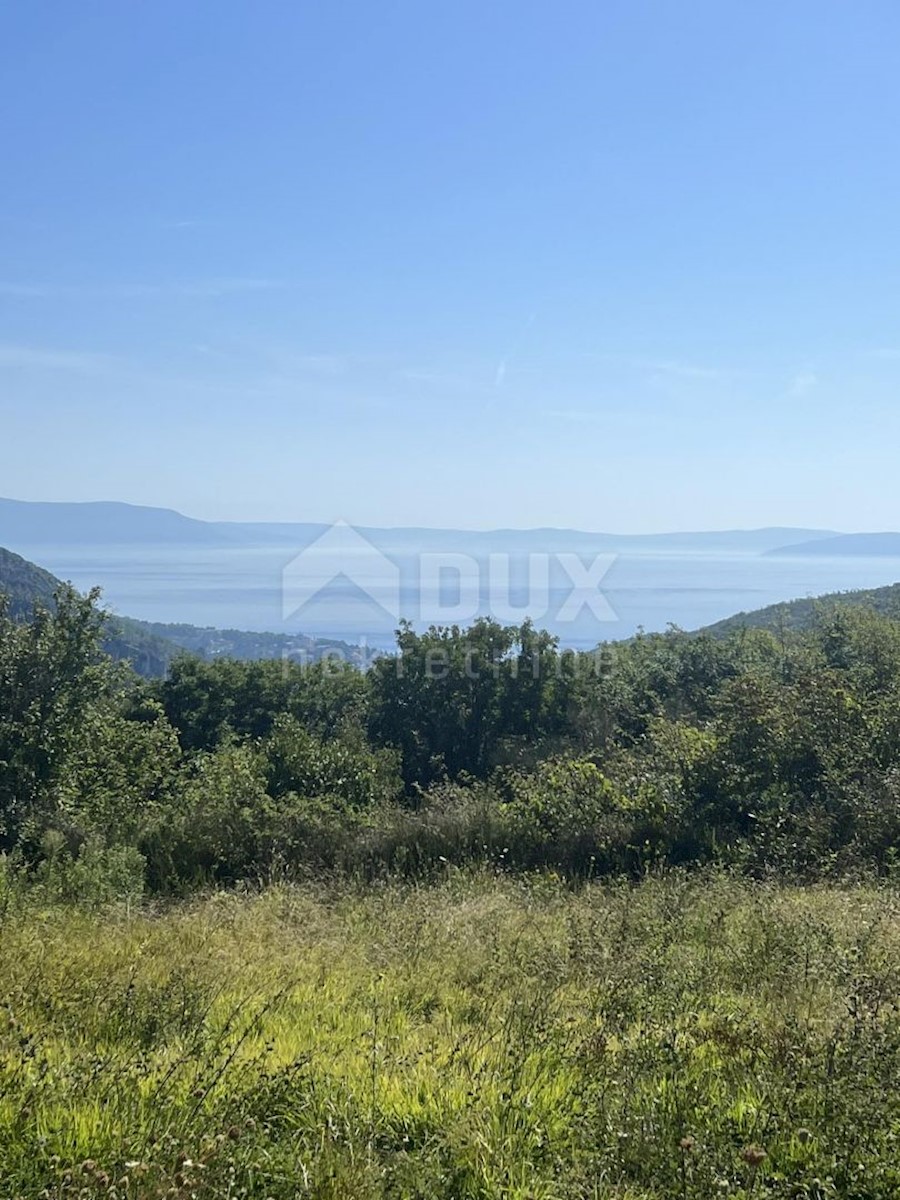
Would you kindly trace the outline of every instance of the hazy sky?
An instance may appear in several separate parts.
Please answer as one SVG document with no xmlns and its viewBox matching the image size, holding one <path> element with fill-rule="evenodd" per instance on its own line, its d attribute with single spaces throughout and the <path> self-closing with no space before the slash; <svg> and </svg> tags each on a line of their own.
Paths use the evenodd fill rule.
<svg viewBox="0 0 900 1200">
<path fill-rule="evenodd" d="M 427 0 L 310 3 L 305 0 L 30 0 L 4 5 L 0 23 L 3 182 L 0 195 L 0 494 L 25 499 L 117 499 L 170 506 L 204 518 L 346 520 L 367 524 L 565 526 L 620 531 L 800 524 L 848 529 L 900 527 L 900 491 L 895 484 L 900 433 L 900 8 L 895 1 L 763 0 L 754 2 Z"/>
</svg>

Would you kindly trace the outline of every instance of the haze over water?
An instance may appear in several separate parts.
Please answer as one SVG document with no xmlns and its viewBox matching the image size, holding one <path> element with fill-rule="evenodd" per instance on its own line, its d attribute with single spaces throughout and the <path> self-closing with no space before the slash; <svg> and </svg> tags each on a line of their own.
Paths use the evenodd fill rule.
<svg viewBox="0 0 900 1200">
<path fill-rule="evenodd" d="M 341 581 L 324 589 L 320 596 L 286 621 L 282 615 L 282 572 L 294 555 L 290 546 L 192 548 L 165 546 L 40 546 L 15 549 L 81 589 L 101 585 L 105 602 L 118 613 L 145 620 L 286 633 L 299 632 L 386 647 L 392 643 L 396 620 L 357 588 Z M 770 556 L 744 552 L 686 550 L 658 552 L 629 550 L 615 555 L 600 587 L 617 619 L 600 622 L 586 611 L 575 621 L 558 622 L 553 617 L 563 600 L 563 588 L 552 585 L 548 612 L 529 611 L 525 594 L 526 556 L 511 554 L 510 604 L 559 636 L 564 645 L 581 647 L 630 636 L 639 629 L 662 630 L 670 623 L 689 629 L 777 602 L 836 591 L 881 586 L 900 580 L 900 559 L 883 557 Z M 400 570 L 400 613 L 421 626 L 420 612 L 433 613 L 438 599 L 448 614 L 458 597 L 450 579 L 439 596 L 420 594 L 415 556 L 404 550 L 390 555 Z M 486 583 L 479 597 L 479 613 L 491 611 Z M 371 588 L 378 594 L 381 581 L 372 579 Z"/>
</svg>

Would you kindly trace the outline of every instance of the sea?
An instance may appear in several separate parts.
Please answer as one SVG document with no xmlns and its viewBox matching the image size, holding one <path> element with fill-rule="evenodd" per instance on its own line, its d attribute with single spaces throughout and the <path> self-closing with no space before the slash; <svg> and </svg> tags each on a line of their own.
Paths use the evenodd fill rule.
<svg viewBox="0 0 900 1200">
<path fill-rule="evenodd" d="M 626 550 L 584 562 L 581 570 L 548 555 L 547 565 L 531 556 L 414 555 L 406 549 L 380 561 L 364 554 L 356 566 L 333 575 L 330 559 L 308 560 L 284 545 L 191 547 L 179 546 L 42 546 L 16 546 L 15 550 L 82 590 L 99 585 L 105 605 L 117 613 L 149 621 L 336 638 L 377 648 L 389 648 L 401 618 L 420 628 L 432 624 L 468 624 L 476 615 L 489 615 L 506 622 L 528 619 L 558 636 L 562 645 L 583 648 L 633 635 L 638 630 L 695 629 L 737 613 L 784 601 L 838 591 L 877 587 L 900 581 L 900 558 L 766 554 L 717 550 Z"/>
</svg>

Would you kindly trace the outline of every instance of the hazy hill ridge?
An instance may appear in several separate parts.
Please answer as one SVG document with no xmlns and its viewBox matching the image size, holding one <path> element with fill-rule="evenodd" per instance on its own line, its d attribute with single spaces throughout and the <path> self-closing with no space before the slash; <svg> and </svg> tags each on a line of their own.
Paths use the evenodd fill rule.
<svg viewBox="0 0 900 1200">
<path fill-rule="evenodd" d="M 189 518 L 173 510 L 109 502 L 75 503 L 31 502 L 0 498 L 0 543 L 26 551 L 39 546 L 143 544 L 214 546 L 289 545 L 299 548 L 314 541 L 329 528 L 327 524 L 307 522 L 207 522 Z M 698 531 L 652 534 L 621 534 L 552 528 L 476 530 L 357 526 L 359 532 L 387 552 L 449 550 L 477 555 L 498 551 L 553 551 L 612 552 L 623 550 L 740 550 L 760 554 L 787 545 L 804 544 L 835 537 L 834 531 L 775 527 L 752 530 Z"/>
<path fill-rule="evenodd" d="M 811 555 L 844 556 L 900 557 L 900 532 L 882 532 L 880 533 L 856 533 L 816 539 L 797 544 L 774 547 L 766 552 L 772 555 L 789 556 L 807 556 Z"/>
<path fill-rule="evenodd" d="M 72 544 L 161 543 L 165 544 L 222 542 L 224 536 L 213 526 L 184 516 L 172 510 L 131 505 L 114 502 L 66 503 L 46 502 L 29 502 L 0 498 L 0 539 L 5 544 Z"/>
</svg>

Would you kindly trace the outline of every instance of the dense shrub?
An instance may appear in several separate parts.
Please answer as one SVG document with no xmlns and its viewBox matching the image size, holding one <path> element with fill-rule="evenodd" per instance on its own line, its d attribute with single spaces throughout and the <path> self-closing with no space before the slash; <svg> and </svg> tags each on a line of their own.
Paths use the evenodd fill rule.
<svg viewBox="0 0 900 1200">
<path fill-rule="evenodd" d="M 810 631 L 739 631 L 721 639 L 678 632 L 641 636 L 594 656 L 562 653 L 548 634 L 479 620 L 470 630 L 400 628 L 397 655 L 382 657 L 367 674 L 346 665 L 177 660 L 166 680 L 149 685 L 115 666 L 101 651 L 104 618 L 94 601 L 66 590 L 55 605 L 23 625 L 0 613 L 0 846 L 35 875 L 58 843 L 73 864 L 119 846 L 141 853 L 149 887 L 160 890 L 321 869 L 425 871 L 477 858 L 509 869 L 550 866 L 577 875 L 645 871 L 652 864 L 734 863 L 760 873 L 774 869 L 811 874 L 893 864 L 900 836 L 900 622 L 860 609 L 823 611 Z"/>
</svg>

